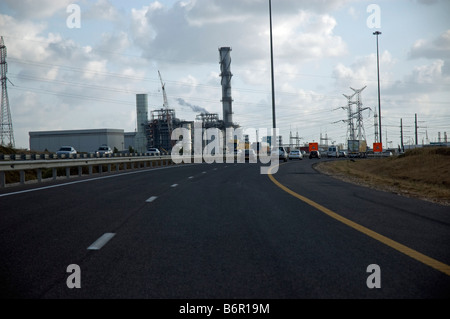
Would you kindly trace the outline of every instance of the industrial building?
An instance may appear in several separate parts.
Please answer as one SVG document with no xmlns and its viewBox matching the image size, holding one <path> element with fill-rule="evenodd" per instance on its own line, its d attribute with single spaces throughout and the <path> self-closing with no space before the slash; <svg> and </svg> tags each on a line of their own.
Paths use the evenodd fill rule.
<svg viewBox="0 0 450 319">
<path fill-rule="evenodd" d="M 126 151 L 130 148 L 139 153 L 144 153 L 150 148 L 158 148 L 162 154 L 169 154 L 176 141 L 171 139 L 172 131 L 177 128 L 185 128 L 191 131 L 191 138 L 193 134 L 194 121 L 187 121 L 178 119 L 174 109 L 169 107 L 165 86 L 160 73 L 158 72 L 161 82 L 163 97 L 163 108 L 152 110 L 149 115 L 147 94 L 136 94 L 136 132 L 126 132 L 120 129 L 103 129 L 29 132 L 30 140 L 30 150 L 39 151 L 47 150 L 55 153 L 61 146 L 68 145 L 73 146 L 78 152 L 95 152 L 99 146 L 105 144 L 120 151 Z M 232 118 L 231 73 L 230 68 L 231 62 L 230 47 L 220 47 L 219 51 L 221 78 L 223 119 L 219 120 L 218 113 L 200 113 L 195 120 L 201 122 L 203 129 L 216 128 L 225 133 L 226 128 L 231 127 L 235 128 L 239 126 L 233 123 Z M 206 141 L 202 141 L 203 146 Z"/>
<path fill-rule="evenodd" d="M 106 129 L 71 130 L 49 131 L 29 132 L 30 144 L 30 150 L 37 151 L 46 151 L 55 152 L 60 149 L 61 146 L 69 145 L 75 148 L 79 152 L 93 152 L 97 150 L 99 146 L 105 144 L 109 146 L 113 149 L 114 147 L 121 151 L 124 147 L 124 130 L 118 129 Z"/>
</svg>

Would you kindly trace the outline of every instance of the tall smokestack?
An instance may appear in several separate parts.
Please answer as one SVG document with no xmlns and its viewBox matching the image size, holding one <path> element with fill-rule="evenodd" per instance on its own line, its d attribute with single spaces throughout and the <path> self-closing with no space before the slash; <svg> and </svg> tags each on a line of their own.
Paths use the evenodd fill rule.
<svg viewBox="0 0 450 319">
<path fill-rule="evenodd" d="M 233 125 L 232 117 L 232 107 L 231 84 L 231 80 L 232 74 L 230 70 L 231 59 L 230 55 L 231 47 L 219 47 L 220 57 L 221 76 L 222 94 L 223 115 L 223 119 L 225 127 L 229 127 Z"/>
<path fill-rule="evenodd" d="M 134 147 L 137 152 L 145 152 L 147 148 L 147 139 L 145 131 L 145 127 L 148 122 L 148 94 L 136 94 L 136 101 L 137 123 L 137 131 L 135 137 L 134 143 Z"/>
</svg>

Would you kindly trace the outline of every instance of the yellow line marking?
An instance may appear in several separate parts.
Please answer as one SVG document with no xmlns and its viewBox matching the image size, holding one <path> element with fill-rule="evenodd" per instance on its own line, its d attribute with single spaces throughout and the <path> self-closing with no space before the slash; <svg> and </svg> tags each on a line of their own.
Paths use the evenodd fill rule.
<svg viewBox="0 0 450 319">
<path fill-rule="evenodd" d="M 286 192 L 333 218 L 358 231 L 412 258 L 446 274 L 446 275 L 450 276 L 450 266 L 437 260 L 427 256 L 417 251 L 395 241 L 376 232 L 369 229 L 346 218 L 315 202 L 291 190 L 276 180 L 271 173 L 272 167 L 269 171 L 268 176 L 273 183 Z"/>
</svg>

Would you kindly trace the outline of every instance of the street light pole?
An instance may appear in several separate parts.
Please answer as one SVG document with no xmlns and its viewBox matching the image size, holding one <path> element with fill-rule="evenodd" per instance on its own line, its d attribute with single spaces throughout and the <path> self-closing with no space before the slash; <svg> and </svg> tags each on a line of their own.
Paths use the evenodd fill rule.
<svg viewBox="0 0 450 319">
<path fill-rule="evenodd" d="M 276 127 L 275 107 L 275 97 L 274 80 L 274 76 L 273 57 L 273 52 L 272 33 L 272 23 L 271 4 L 271 0 L 269 0 L 269 6 L 270 26 L 270 41 L 271 61 L 271 73 L 272 93 L 272 109 L 273 125 L 273 129 L 277 128 Z"/>
<path fill-rule="evenodd" d="M 382 135 L 381 118 L 381 114 L 380 95 L 380 82 L 379 63 L 379 58 L 378 39 L 378 35 L 382 34 L 381 33 L 380 31 L 376 31 L 372 33 L 375 35 L 376 35 L 377 53 L 377 65 L 378 85 L 378 106 L 379 130 L 379 134 L 381 144 L 382 142 Z"/>
</svg>

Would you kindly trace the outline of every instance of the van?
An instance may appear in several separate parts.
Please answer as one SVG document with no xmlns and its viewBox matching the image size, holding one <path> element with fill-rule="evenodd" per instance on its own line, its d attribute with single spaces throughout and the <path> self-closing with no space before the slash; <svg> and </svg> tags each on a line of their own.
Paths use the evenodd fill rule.
<svg viewBox="0 0 450 319">
<path fill-rule="evenodd" d="M 334 157 L 338 158 L 340 154 L 339 153 L 339 147 L 337 146 L 330 146 L 329 148 L 328 146 L 327 157 Z"/>
</svg>

